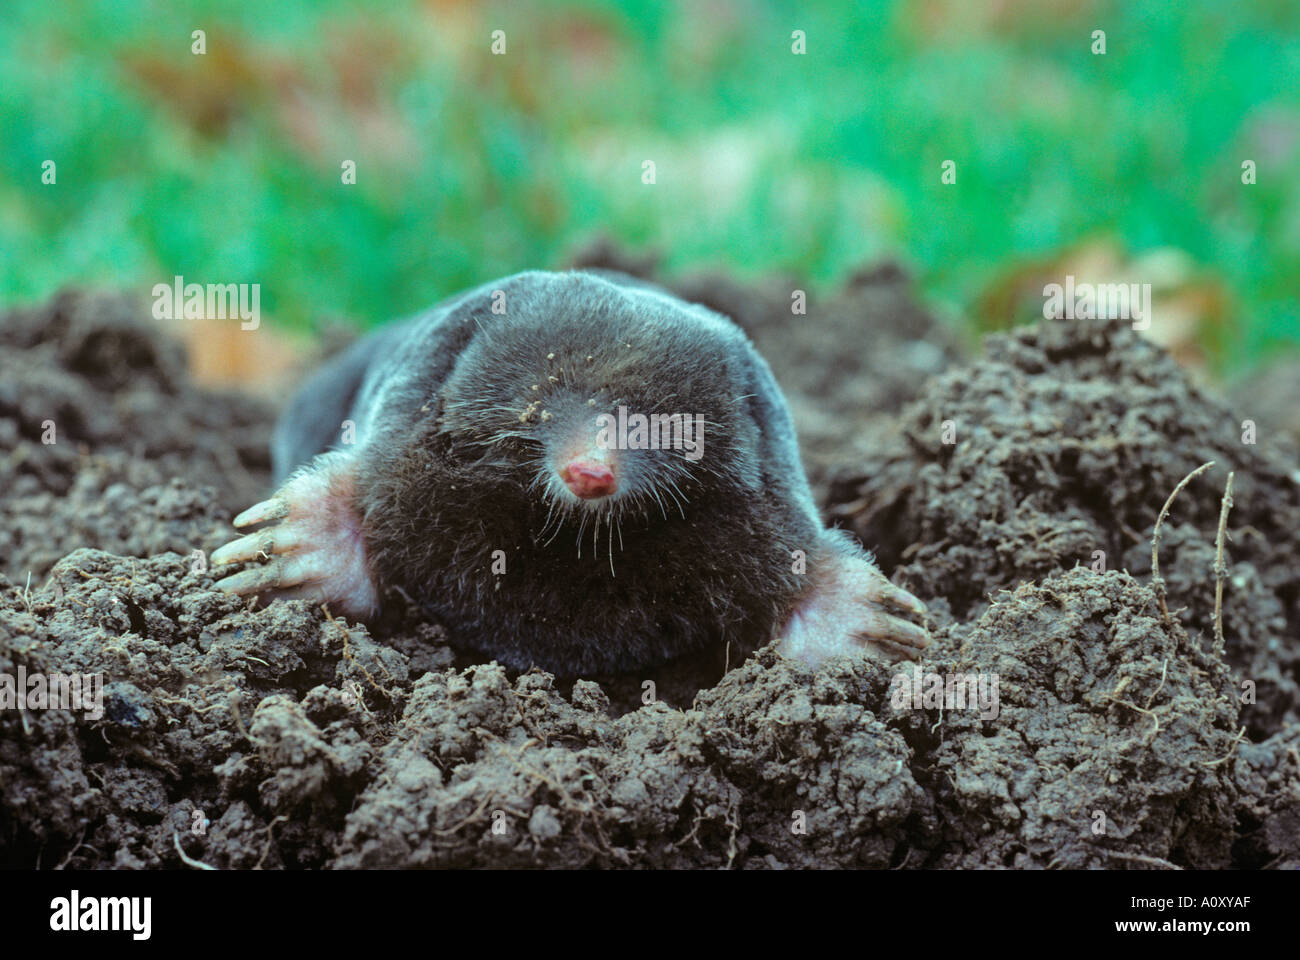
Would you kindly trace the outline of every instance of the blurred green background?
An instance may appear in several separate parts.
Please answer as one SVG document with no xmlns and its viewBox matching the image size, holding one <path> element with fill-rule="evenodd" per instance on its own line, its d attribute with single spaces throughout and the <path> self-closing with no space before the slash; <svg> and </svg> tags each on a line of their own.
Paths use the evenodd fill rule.
<svg viewBox="0 0 1300 960">
<path fill-rule="evenodd" d="M 601 232 L 635 248 L 660 248 L 670 270 L 725 264 L 746 276 L 792 268 L 826 289 L 862 260 L 891 255 L 910 265 L 924 294 L 973 331 L 1031 319 L 1042 307 L 1041 280 L 1080 264 L 1157 283 L 1182 341 L 1218 372 L 1235 372 L 1300 341 L 1300 5 L 1294 0 L 1167 2 L 904 0 L 894 3 L 666 2 L 424 2 L 5 0 L 0 5 L 0 304 L 36 300 L 69 283 L 145 287 L 178 274 L 199 282 L 261 282 L 263 312 L 273 323 L 306 329 L 328 318 L 370 324 L 415 311 L 465 286 L 527 267 L 559 265 L 579 242 Z M 507 55 L 489 53 L 492 30 L 506 31 Z M 357 185 L 340 183 L 342 160 L 357 161 Z M 192 30 L 207 31 L 207 55 L 191 54 Z M 41 163 L 56 160 L 57 185 L 41 185 Z M 1255 160 L 1258 183 L 1242 185 L 1241 160 Z M 940 184 L 941 163 L 956 160 L 957 184 Z M 792 30 L 806 31 L 807 54 L 791 54 Z M 1093 29 L 1106 30 L 1106 55 L 1091 53 Z M 641 184 L 642 161 L 656 162 L 657 184 Z"/>
</svg>

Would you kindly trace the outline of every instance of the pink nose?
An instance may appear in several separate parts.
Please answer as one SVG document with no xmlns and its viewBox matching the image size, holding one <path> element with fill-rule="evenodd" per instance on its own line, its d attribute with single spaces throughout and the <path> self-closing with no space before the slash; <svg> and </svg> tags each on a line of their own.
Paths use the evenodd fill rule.
<svg viewBox="0 0 1300 960">
<path fill-rule="evenodd" d="M 585 499 L 593 499 L 610 495 L 616 490 L 616 483 L 614 475 L 607 465 L 579 459 L 575 459 L 560 470 L 560 477 L 575 496 Z"/>
</svg>

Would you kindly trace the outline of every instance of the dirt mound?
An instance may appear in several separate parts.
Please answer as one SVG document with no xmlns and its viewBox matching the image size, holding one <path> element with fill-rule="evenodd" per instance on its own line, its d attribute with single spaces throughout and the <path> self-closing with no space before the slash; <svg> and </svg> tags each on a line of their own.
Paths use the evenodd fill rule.
<svg viewBox="0 0 1300 960">
<path fill-rule="evenodd" d="M 1196 479 L 1179 495 L 1162 530 L 1160 564 L 1171 608 L 1189 633 L 1205 638 L 1213 633 L 1215 546 L 1222 494 L 1228 471 L 1236 471 L 1227 548 L 1228 570 L 1223 606 L 1226 653 L 1238 683 L 1252 682 L 1257 700 L 1242 713 L 1253 739 L 1262 740 L 1298 717 L 1300 653 L 1293 631 L 1300 617 L 1300 471 L 1295 454 L 1270 437 L 1252 437 L 1240 417 L 1193 385 L 1167 354 L 1117 321 L 1054 322 L 987 339 L 984 359 L 937 377 L 901 417 L 902 439 L 880 449 L 858 469 L 841 474 L 833 484 L 828 511 L 877 548 L 882 564 L 946 618 L 967 622 L 985 611 L 997 593 L 1077 565 L 1124 569 L 1146 580 L 1151 572 L 1151 539 L 1161 507 L 1179 482 L 1198 465 L 1215 460 L 1216 468 Z"/>
<path fill-rule="evenodd" d="M 0 322 L 0 487 L 0 572 L 24 584 L 29 573 L 38 581 L 60 557 L 84 545 L 133 556 L 204 548 L 227 527 L 230 511 L 262 494 L 269 469 L 269 433 L 274 414 L 264 405 L 238 394 L 199 390 L 189 381 L 181 348 L 149 325 L 146 304 L 130 298 L 68 291 L 39 307 L 10 311 Z"/>
<path fill-rule="evenodd" d="M 905 867 L 950 866 L 1264 867 L 1296 863 L 1300 788 L 1292 647 L 1284 631 L 1296 612 L 1288 565 L 1277 563 L 1296 501 L 1281 454 L 1214 441 L 1226 411 L 1189 388 L 1156 350 L 1119 333 L 1028 332 L 993 342 L 996 356 L 935 380 L 897 422 L 866 407 L 899 408 L 922 387 L 916 373 L 879 385 L 881 359 L 845 359 L 848 382 L 823 402 L 827 457 L 809 459 L 829 478 L 835 512 L 880 542 L 883 559 L 935 606 L 935 641 L 911 689 L 911 670 L 841 660 L 814 672 L 764 649 L 738 664 L 734 654 L 636 677 L 567 679 L 512 672 L 453 653 L 440 628 L 398 604 L 367 629 L 295 600 L 257 608 L 215 591 L 201 554 L 224 540 L 226 517 L 263 492 L 270 412 L 249 400 L 194 389 L 174 352 L 118 302 L 68 295 L 41 309 L 0 317 L 6 360 L 0 427 L 11 438 L 0 513 L 7 581 L 0 577 L 0 677 L 55 672 L 103 675 L 103 712 L 0 709 L 0 862 L 13 866 L 285 868 L 411 866 Z M 1186 469 L 1215 455 L 1239 469 L 1224 660 L 1209 637 L 1201 552 L 1214 538 L 1219 491 L 1206 481 L 1184 491 L 1167 524 L 1161 563 L 1177 618 L 1166 621 L 1146 577 L 1088 569 L 1095 548 L 1141 575 L 1139 540 Z M 819 327 L 789 316 L 790 289 L 716 285 L 755 336 L 792 341 L 771 360 L 799 406 L 816 398 Z M 888 270 L 848 286 L 832 312 L 870 342 L 894 343 L 905 288 Z M 964 676 L 995 700 L 946 700 L 944 685 Z M 1240 679 L 1258 668 L 1260 705 L 1240 707 Z M 943 418 L 959 422 L 955 448 L 930 439 Z M 55 418 L 59 443 L 40 444 L 40 421 Z M 1269 739 L 1237 741 L 1250 716 Z M 871 434 L 858 448 L 842 438 Z"/>
<path fill-rule="evenodd" d="M 1238 836 L 1233 849 L 1233 861 L 1236 866 L 1300 870 L 1300 725 L 1291 724 L 1264 742 L 1258 744 L 1244 743 L 1240 748 L 1235 775 L 1241 799 L 1238 808 Z"/>
<path fill-rule="evenodd" d="M 924 700 L 894 704 L 895 673 L 880 664 L 842 662 L 816 673 L 765 650 L 728 674 L 684 712 L 657 701 L 617 717 L 600 685 L 584 680 L 564 689 L 547 673 L 512 677 L 495 664 L 414 674 L 407 655 L 296 600 L 249 612 L 176 554 L 139 561 L 81 549 L 57 564 L 49 585 L 26 599 L 7 589 L 0 624 L 6 640 L 0 671 L 102 672 L 108 680 L 100 720 L 59 711 L 4 712 L 0 751 L 5 820 L 19 833 L 9 863 L 179 867 L 181 854 L 217 867 L 584 865 L 701 866 L 1086 866 L 1170 861 L 1197 866 L 1227 866 L 1237 792 L 1230 778 L 1236 701 L 1224 695 L 1224 668 L 1160 618 L 1153 593 L 1122 574 L 1071 570 L 1006 598 L 975 624 L 961 647 L 947 634 L 919 669 L 928 674 L 998 674 L 1003 698 L 994 719 Z M 1265 783 L 1258 792 L 1259 823 L 1295 815 Z M 422 641 L 439 650 L 435 630 Z"/>
<path fill-rule="evenodd" d="M 904 712 L 901 723 L 918 749 L 917 768 L 936 799 L 942 840 L 934 865 L 945 867 L 1099 867 L 1171 861 L 1194 867 L 1227 866 L 1233 834 L 1235 793 L 1228 766 L 1236 744 L 1238 707 L 1222 661 L 1196 644 L 1175 624 L 1164 622 L 1153 591 L 1119 571 L 1098 574 L 1080 567 L 1000 596 L 948 656 L 938 651 L 919 666 L 942 676 L 997 676 L 1001 695 L 996 719 L 971 710 Z"/>
</svg>

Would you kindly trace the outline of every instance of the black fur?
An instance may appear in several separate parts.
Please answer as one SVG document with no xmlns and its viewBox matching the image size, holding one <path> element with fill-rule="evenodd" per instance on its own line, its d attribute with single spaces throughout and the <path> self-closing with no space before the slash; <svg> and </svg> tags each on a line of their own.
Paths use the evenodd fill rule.
<svg viewBox="0 0 1300 960">
<path fill-rule="evenodd" d="M 767 641 L 807 585 L 792 569 L 794 550 L 812 557 L 837 543 L 822 528 L 804 475 L 789 411 L 766 363 L 733 321 L 639 282 L 610 275 L 530 272 L 480 287 L 404 325 L 383 331 L 334 360 L 303 389 L 277 434 L 277 465 L 303 461 L 328 447 L 345 412 L 357 423 L 358 441 L 350 459 L 372 577 L 379 587 L 400 586 L 447 624 L 454 639 L 516 668 L 539 666 L 564 675 L 625 670 L 731 640 L 745 647 Z M 636 451 L 626 457 L 611 510 L 622 513 L 617 525 L 578 508 L 562 518 L 538 484 L 553 437 L 600 412 L 615 413 L 620 402 L 632 412 L 701 413 L 706 419 L 704 457 L 692 465 L 670 451 Z M 506 552 L 506 574 L 491 572 L 495 550 Z M 503 294 L 504 314 L 492 312 L 494 290 Z"/>
</svg>

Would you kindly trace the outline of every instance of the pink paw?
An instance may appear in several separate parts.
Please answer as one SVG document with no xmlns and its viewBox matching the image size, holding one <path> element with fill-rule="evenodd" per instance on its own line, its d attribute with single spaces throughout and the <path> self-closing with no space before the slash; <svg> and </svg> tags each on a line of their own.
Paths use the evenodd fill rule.
<svg viewBox="0 0 1300 960">
<path fill-rule="evenodd" d="M 821 561 L 822 569 L 813 572 L 818 582 L 813 591 L 797 607 L 782 631 L 779 651 L 785 656 L 801 660 L 815 666 L 836 655 L 866 656 L 893 661 L 913 658 L 931 642 L 923 622 L 926 612 L 924 604 L 909 592 L 890 583 L 866 557 L 834 552 Z"/>
<path fill-rule="evenodd" d="M 367 568 L 360 519 L 352 505 L 353 483 L 349 460 L 344 454 L 325 454 L 286 481 L 273 497 L 249 508 L 235 518 L 234 525 L 241 528 L 267 522 L 268 526 L 228 543 L 211 554 L 213 566 L 255 560 L 264 562 L 218 581 L 216 588 L 240 595 L 269 594 L 327 602 L 333 611 L 364 620 L 378 611 L 378 599 Z"/>
</svg>

